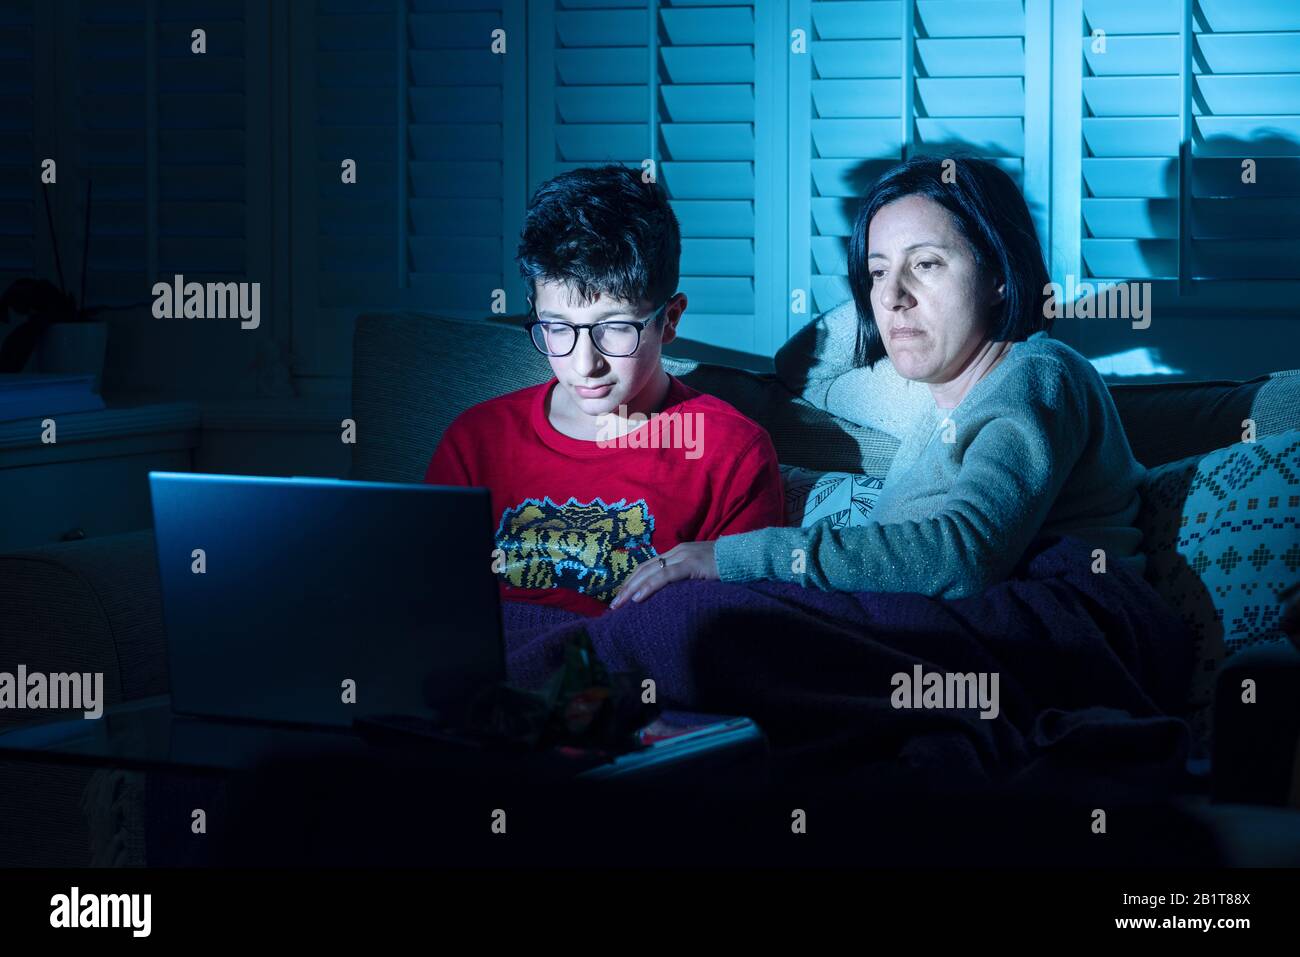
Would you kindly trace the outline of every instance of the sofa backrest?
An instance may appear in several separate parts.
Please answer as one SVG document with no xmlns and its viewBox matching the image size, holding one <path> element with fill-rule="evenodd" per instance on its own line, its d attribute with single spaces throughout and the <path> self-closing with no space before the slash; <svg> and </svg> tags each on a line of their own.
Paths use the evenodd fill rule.
<svg viewBox="0 0 1300 957">
<path fill-rule="evenodd" d="M 361 315 L 354 334 L 353 414 L 358 426 L 350 476 L 359 480 L 419 482 L 443 431 L 460 412 L 489 398 L 547 380 L 551 373 L 545 358 L 528 346 L 518 326 L 507 322 L 450 319 L 412 312 Z M 1286 371 L 1244 382 L 1227 381 L 1114 386 L 1110 388 L 1136 457 L 1149 468 L 1242 441 L 1243 420 L 1254 419 L 1258 438 L 1300 428 L 1300 371 Z M 892 435 L 841 420 L 793 396 L 773 374 L 762 375 L 728 367 L 665 357 L 666 369 L 694 388 L 721 397 L 770 431 L 781 463 L 821 470 L 883 475 L 899 443 Z"/>
<path fill-rule="evenodd" d="M 441 435 L 456 416 L 478 402 L 549 379 L 552 373 L 545 357 L 529 346 L 518 326 L 501 322 L 456 320 L 408 313 L 364 315 L 358 319 L 354 339 L 352 414 L 357 426 L 350 477 L 357 480 L 419 482 Z M 770 431 L 781 463 L 819 469 L 885 474 L 899 440 L 883 432 L 849 423 L 796 398 L 772 375 L 760 375 L 733 368 L 665 357 L 666 370 L 697 390 L 719 396 Z"/>
<path fill-rule="evenodd" d="M 1241 382 L 1228 380 L 1109 386 L 1136 459 L 1151 468 L 1243 442 L 1246 420 L 1254 420 L 1257 439 L 1300 428 L 1300 369 L 1276 372 Z"/>
</svg>

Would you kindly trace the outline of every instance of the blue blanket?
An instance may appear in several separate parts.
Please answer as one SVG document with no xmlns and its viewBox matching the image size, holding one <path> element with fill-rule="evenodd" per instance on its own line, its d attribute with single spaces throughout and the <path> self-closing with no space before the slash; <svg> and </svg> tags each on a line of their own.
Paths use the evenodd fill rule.
<svg viewBox="0 0 1300 957">
<path fill-rule="evenodd" d="M 944 788 L 1017 780 L 1058 786 L 1064 774 L 1104 774 L 1123 789 L 1172 786 L 1183 772 L 1190 742 L 1188 726 L 1178 718 L 1192 672 L 1192 639 L 1178 617 L 1142 579 L 1111 563 L 1105 574 L 1092 572 L 1091 546 L 1070 537 L 1036 541 L 1010 578 L 973 597 L 947 601 L 906 593 L 832 593 L 784 583 L 679 582 L 648 599 L 593 619 L 556 609 L 507 602 L 504 619 L 510 680 L 535 688 L 558 666 L 565 641 L 584 627 L 610 670 L 638 672 L 654 679 L 659 702 L 664 708 L 749 716 L 770 737 L 776 774 L 871 786 L 889 779 Z M 984 675 L 988 692 L 996 675 L 997 707 L 956 706 L 949 674 Z"/>
</svg>

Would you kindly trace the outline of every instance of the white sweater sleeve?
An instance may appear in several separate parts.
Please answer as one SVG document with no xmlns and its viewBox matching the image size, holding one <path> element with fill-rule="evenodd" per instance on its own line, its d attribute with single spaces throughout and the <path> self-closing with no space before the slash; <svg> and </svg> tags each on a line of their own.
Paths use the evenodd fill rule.
<svg viewBox="0 0 1300 957">
<path fill-rule="evenodd" d="M 853 423 L 882 431 L 901 439 L 913 429 L 921 417 L 933 410 L 934 402 L 925 383 L 912 382 L 898 375 L 887 356 L 870 368 L 854 366 L 854 357 L 858 320 L 854 302 L 849 300 L 816 318 L 793 336 L 778 352 L 775 358 L 776 375 L 786 386 L 811 404 Z"/>
</svg>

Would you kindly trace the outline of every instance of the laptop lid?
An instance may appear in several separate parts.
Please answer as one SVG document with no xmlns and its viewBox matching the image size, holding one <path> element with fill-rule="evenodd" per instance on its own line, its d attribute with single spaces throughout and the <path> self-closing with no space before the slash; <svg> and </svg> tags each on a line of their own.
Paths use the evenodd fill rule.
<svg viewBox="0 0 1300 957">
<path fill-rule="evenodd" d="M 505 677 L 498 588 L 491 566 L 492 534 L 490 495 L 486 489 L 332 480 L 150 472 L 150 481 L 173 707 L 178 714 L 344 726 L 362 714 L 413 714 L 456 722 L 479 689 Z"/>
</svg>

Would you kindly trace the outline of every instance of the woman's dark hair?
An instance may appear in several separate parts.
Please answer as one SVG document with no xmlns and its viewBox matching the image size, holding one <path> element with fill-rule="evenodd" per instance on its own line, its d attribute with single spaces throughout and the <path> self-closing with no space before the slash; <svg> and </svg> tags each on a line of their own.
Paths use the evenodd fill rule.
<svg viewBox="0 0 1300 957">
<path fill-rule="evenodd" d="M 635 304 L 647 299 L 657 307 L 677 291 L 681 245 L 679 224 L 664 190 L 655 182 L 645 182 L 640 169 L 617 165 L 575 169 L 555 177 L 539 187 L 530 200 L 517 253 L 521 276 L 534 289 L 537 282 L 567 284 L 587 303 L 598 294 Z"/>
<path fill-rule="evenodd" d="M 873 217 L 883 206 L 912 194 L 928 197 L 949 211 L 959 232 L 970 244 L 978 267 L 1006 284 L 1004 297 L 989 317 L 990 341 L 1022 341 L 1038 330 L 1050 330 L 1053 321 L 1045 304 L 1050 297 L 1049 277 L 1036 231 L 1023 195 L 1010 176 L 992 162 L 968 157 L 922 157 L 911 158 L 884 172 L 867 193 L 857 215 L 848 247 L 849 282 L 859 318 L 855 362 L 869 367 L 888 355 L 870 306 L 872 279 L 868 260 L 868 228 Z"/>
</svg>

